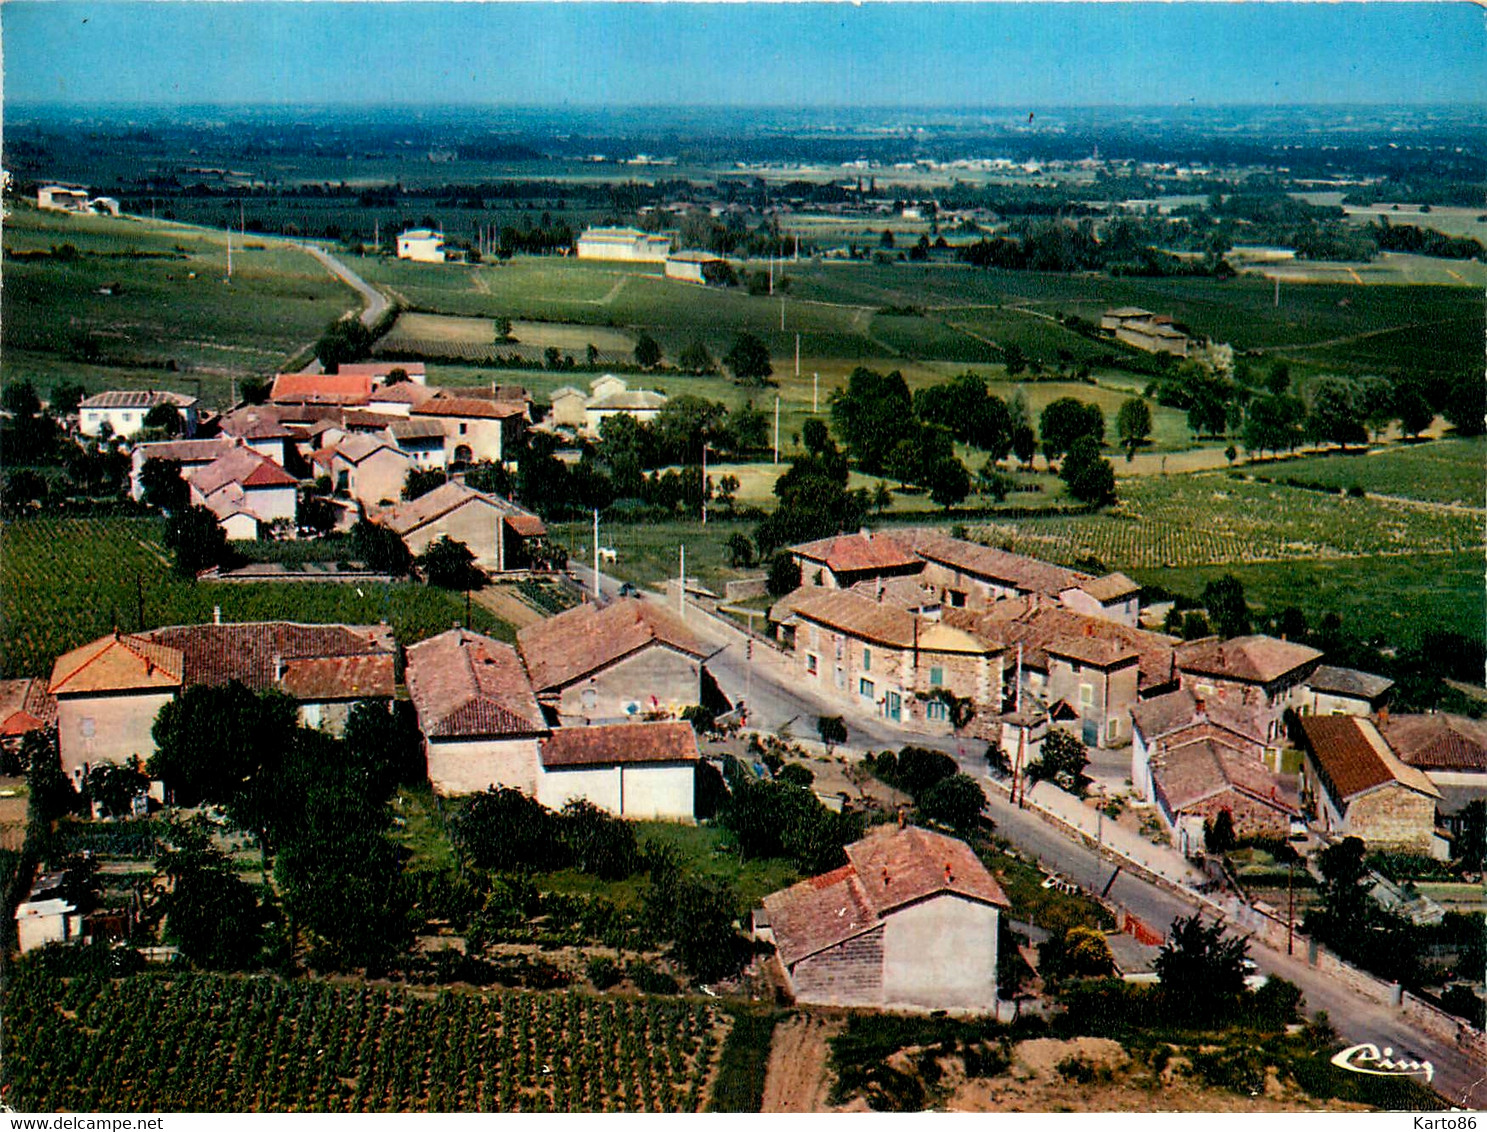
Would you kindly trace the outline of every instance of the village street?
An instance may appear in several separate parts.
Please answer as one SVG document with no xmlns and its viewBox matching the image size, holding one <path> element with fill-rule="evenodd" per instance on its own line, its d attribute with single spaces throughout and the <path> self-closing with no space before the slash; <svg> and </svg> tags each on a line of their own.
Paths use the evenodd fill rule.
<svg viewBox="0 0 1487 1132">
<path fill-rule="evenodd" d="M 1027 809 L 1013 805 L 987 772 L 983 745 L 955 739 L 914 736 L 912 742 L 951 753 L 966 772 L 984 784 L 988 799 L 987 813 L 999 834 L 1044 865 L 1164 933 L 1173 920 L 1200 909 L 1198 893 L 1183 894 L 1119 870 L 1108 839 L 1098 852 Z M 1325 1011 L 1343 1042 L 1390 1046 L 1397 1054 L 1430 1061 L 1435 1068 L 1434 1087 L 1455 1104 L 1472 1109 L 1487 1103 L 1487 1070 L 1452 1042 L 1436 1038 L 1402 1016 L 1397 1008 L 1372 1000 L 1309 965 L 1303 948 L 1290 957 L 1255 940 L 1251 940 L 1251 956 L 1263 973 L 1283 977 L 1302 989 L 1308 1014 Z M 707 665 L 726 696 L 747 705 L 750 727 L 772 732 L 786 726 L 795 738 L 815 739 L 815 720 L 822 714 L 843 714 L 841 705 L 819 700 L 801 686 L 785 658 L 772 646 L 756 641 L 750 651 L 747 632 L 689 602 L 684 612 L 689 627 L 718 649 Z M 859 750 L 898 748 L 910 739 L 879 721 L 847 717 L 848 748 Z M 1192 882 L 1194 875 L 1177 854 L 1122 846 L 1144 865 L 1179 885 Z M 620 582 L 601 574 L 601 592 L 607 600 L 619 594 Z M 592 571 L 574 567 L 574 573 L 586 587 L 592 584 Z M 1077 811 L 1089 809 L 1077 804 L 1059 811 L 1079 825 Z"/>
</svg>

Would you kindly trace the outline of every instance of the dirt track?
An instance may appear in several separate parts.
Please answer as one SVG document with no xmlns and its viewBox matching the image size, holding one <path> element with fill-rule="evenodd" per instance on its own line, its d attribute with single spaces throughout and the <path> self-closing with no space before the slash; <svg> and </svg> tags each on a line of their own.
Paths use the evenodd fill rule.
<svg viewBox="0 0 1487 1132">
<path fill-rule="evenodd" d="M 836 1026 L 808 1015 L 796 1014 L 777 1026 L 774 1033 L 766 1075 L 761 1112 L 769 1113 L 797 1113 L 826 1111 L 827 1075 L 828 1039 L 836 1030 Z"/>
</svg>

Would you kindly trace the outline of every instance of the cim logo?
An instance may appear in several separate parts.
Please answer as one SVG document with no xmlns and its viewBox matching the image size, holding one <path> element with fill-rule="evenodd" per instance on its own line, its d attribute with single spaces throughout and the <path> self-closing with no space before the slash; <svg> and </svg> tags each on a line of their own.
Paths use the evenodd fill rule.
<svg viewBox="0 0 1487 1132">
<path fill-rule="evenodd" d="M 1371 1043 L 1363 1043 L 1343 1049 L 1331 1058 L 1332 1064 L 1355 1073 L 1384 1076 L 1405 1076 L 1422 1075 L 1427 1083 L 1433 1080 L 1434 1068 L 1431 1062 L 1403 1058 L 1395 1059 L 1393 1048 L 1385 1046 L 1381 1053 L 1378 1047 Z"/>
</svg>

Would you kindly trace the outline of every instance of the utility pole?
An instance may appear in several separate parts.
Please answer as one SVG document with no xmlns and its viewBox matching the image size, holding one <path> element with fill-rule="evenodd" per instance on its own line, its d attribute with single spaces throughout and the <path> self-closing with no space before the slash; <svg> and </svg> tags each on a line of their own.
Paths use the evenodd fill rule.
<svg viewBox="0 0 1487 1132">
<path fill-rule="evenodd" d="M 595 602 L 599 602 L 600 594 L 599 549 L 599 511 L 595 507 L 593 515 L 593 597 Z"/>
<path fill-rule="evenodd" d="M 774 293 L 774 257 L 772 253 L 769 258 L 769 280 L 768 293 L 771 297 Z"/>
<path fill-rule="evenodd" d="M 1290 957 L 1293 952 L 1294 922 L 1294 889 L 1293 884 L 1294 876 L 1295 856 L 1293 852 L 1288 861 L 1288 905 L 1287 928 L 1287 953 Z"/>
<path fill-rule="evenodd" d="M 781 307 L 781 311 L 780 328 L 782 332 L 785 330 L 785 301 L 782 296 Z"/>
<path fill-rule="evenodd" d="M 685 618 L 685 592 L 686 586 L 685 563 L 685 547 L 683 543 L 679 548 L 679 574 L 678 611 L 680 617 Z"/>
<path fill-rule="evenodd" d="M 1280 304 L 1280 278 L 1277 274 L 1274 279 L 1274 297 L 1273 304 L 1277 309 Z"/>
<path fill-rule="evenodd" d="M 813 373 L 813 414 L 819 412 L 819 372 Z"/>
<path fill-rule="evenodd" d="M 704 441 L 702 447 L 702 474 L 701 497 L 701 518 L 703 527 L 707 524 L 707 458 L 708 444 Z"/>
<path fill-rule="evenodd" d="M 780 398 L 777 394 L 775 403 L 774 426 L 774 441 L 773 450 L 774 454 L 773 463 L 777 465 L 779 461 L 779 429 L 780 407 Z"/>
<path fill-rule="evenodd" d="M 801 338 L 798 331 L 795 336 L 795 375 L 797 382 L 800 378 L 800 358 Z M 782 315 L 783 313 L 783 301 L 782 303 Z"/>
</svg>

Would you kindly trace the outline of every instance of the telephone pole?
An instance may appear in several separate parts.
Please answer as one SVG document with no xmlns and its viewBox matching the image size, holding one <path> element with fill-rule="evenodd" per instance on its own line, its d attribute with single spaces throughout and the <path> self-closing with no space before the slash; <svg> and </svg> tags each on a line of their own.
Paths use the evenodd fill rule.
<svg viewBox="0 0 1487 1132">
<path fill-rule="evenodd" d="M 774 443 L 773 447 L 774 455 L 773 463 L 778 465 L 779 459 L 779 430 L 780 408 L 780 398 L 777 394 L 775 401 L 774 428 Z"/>
</svg>

